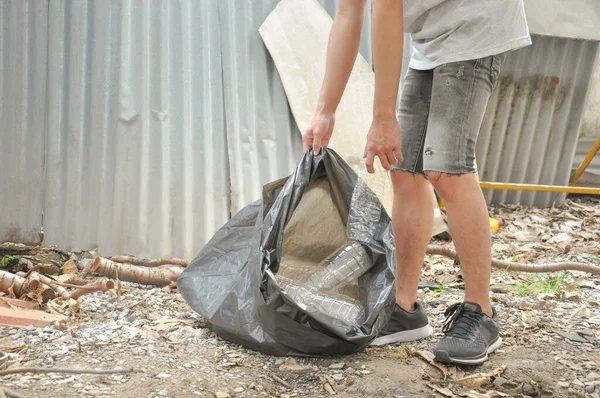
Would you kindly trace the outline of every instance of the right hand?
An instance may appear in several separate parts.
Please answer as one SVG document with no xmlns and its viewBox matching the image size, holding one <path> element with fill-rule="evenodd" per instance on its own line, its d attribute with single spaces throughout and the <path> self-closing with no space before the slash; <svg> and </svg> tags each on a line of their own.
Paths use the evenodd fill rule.
<svg viewBox="0 0 600 398">
<path fill-rule="evenodd" d="M 374 158 L 378 157 L 384 170 L 391 170 L 393 165 L 403 160 L 401 149 L 401 136 L 398 121 L 395 115 L 382 118 L 373 118 L 371 126 L 367 135 L 367 141 L 363 157 L 366 158 L 366 168 L 369 173 L 374 173 Z"/>
<path fill-rule="evenodd" d="M 335 113 L 317 113 L 306 130 L 302 135 L 303 153 L 306 153 L 307 150 L 312 147 L 314 155 L 318 155 L 322 147 L 327 147 L 330 139 L 332 135 L 335 122 Z"/>
</svg>

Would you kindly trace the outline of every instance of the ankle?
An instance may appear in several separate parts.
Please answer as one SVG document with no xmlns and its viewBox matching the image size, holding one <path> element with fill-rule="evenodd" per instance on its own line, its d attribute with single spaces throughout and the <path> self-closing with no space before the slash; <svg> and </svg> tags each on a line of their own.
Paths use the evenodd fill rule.
<svg viewBox="0 0 600 398">
<path fill-rule="evenodd" d="M 466 302 L 470 302 L 478 304 L 481 308 L 482 312 L 486 315 L 491 318 L 493 317 L 493 312 L 491 304 L 492 303 L 488 300 L 475 300 L 469 299 L 465 297 L 464 301 Z"/>
<path fill-rule="evenodd" d="M 415 303 L 416 299 L 397 299 L 396 302 L 401 308 L 408 312 L 414 312 L 416 309 Z"/>
</svg>

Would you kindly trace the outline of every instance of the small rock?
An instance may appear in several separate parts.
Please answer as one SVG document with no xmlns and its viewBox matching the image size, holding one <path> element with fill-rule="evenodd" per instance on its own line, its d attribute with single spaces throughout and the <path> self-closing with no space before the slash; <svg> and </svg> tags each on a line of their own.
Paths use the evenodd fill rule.
<svg viewBox="0 0 600 398">
<path fill-rule="evenodd" d="M 265 390 L 263 389 L 265 388 L 261 385 L 259 384 L 255 386 L 255 389 L 260 392 L 261 391 Z"/>
<path fill-rule="evenodd" d="M 372 373 L 372 371 L 366 370 L 361 370 L 360 374 L 361 373 L 363 375 L 368 375 Z"/>
<path fill-rule="evenodd" d="M 226 392 L 222 391 L 219 390 L 219 391 L 214 392 L 215 398 L 230 398 L 230 394 Z"/>
<path fill-rule="evenodd" d="M 589 381 L 600 381 L 600 374 L 597 373 L 592 371 L 586 376 L 586 380 Z"/>
<path fill-rule="evenodd" d="M 246 390 L 242 387 L 236 387 L 234 390 L 234 392 L 239 393 L 241 393 L 245 391 Z"/>
<path fill-rule="evenodd" d="M 344 369 L 345 365 L 344 361 L 339 363 L 330 364 L 329 369 L 340 369 L 338 370 Z"/>
<path fill-rule="evenodd" d="M 569 383 L 567 382 L 558 382 L 557 385 L 559 388 L 567 388 L 569 387 Z"/>
<path fill-rule="evenodd" d="M 583 387 L 584 385 L 580 380 L 576 379 L 574 380 L 573 380 L 571 384 L 576 386 Z"/>
<path fill-rule="evenodd" d="M 569 340 L 577 342 L 586 343 L 588 342 L 588 340 L 576 333 L 557 330 L 553 331 L 559 335 Z"/>
<path fill-rule="evenodd" d="M 592 337 L 595 336 L 596 331 L 589 329 L 583 329 L 578 331 L 577 332 L 577 333 L 584 336 L 588 336 Z"/>
<path fill-rule="evenodd" d="M 532 397 L 534 396 L 538 396 L 540 393 L 536 387 L 536 386 L 531 383 L 524 383 L 522 387 L 522 391 L 523 395 L 527 395 Z M 518 388 L 510 392 L 512 394 L 518 395 Z"/>
<path fill-rule="evenodd" d="M 493 285 L 490 290 L 495 293 L 508 293 L 509 291 L 509 290 L 506 286 L 500 285 Z"/>
<path fill-rule="evenodd" d="M 164 396 L 165 398 L 168 394 L 168 391 L 163 389 L 163 390 L 158 391 L 158 393 L 156 393 L 160 396 Z"/>
<path fill-rule="evenodd" d="M 282 365 L 284 363 L 285 359 L 283 358 L 279 358 L 275 361 L 275 365 L 278 366 Z"/>
<path fill-rule="evenodd" d="M 170 374 L 166 373 L 160 373 L 155 377 L 160 378 L 170 378 L 171 376 Z"/>
<path fill-rule="evenodd" d="M 344 376 L 341 374 L 334 374 L 332 377 L 334 380 L 339 382 L 340 381 L 344 379 Z"/>
<path fill-rule="evenodd" d="M 288 394 L 282 394 L 281 393 L 280 398 L 290 398 L 290 395 Z"/>
<path fill-rule="evenodd" d="M 509 394 L 519 394 L 521 389 L 520 386 L 506 379 L 499 375 L 493 382 L 493 387 L 497 390 Z M 523 385 L 523 389 L 526 387 Z"/>
<path fill-rule="evenodd" d="M 591 394 L 592 393 L 595 391 L 595 385 L 593 384 L 587 384 L 586 382 L 585 388 L 586 392 Z"/>
</svg>

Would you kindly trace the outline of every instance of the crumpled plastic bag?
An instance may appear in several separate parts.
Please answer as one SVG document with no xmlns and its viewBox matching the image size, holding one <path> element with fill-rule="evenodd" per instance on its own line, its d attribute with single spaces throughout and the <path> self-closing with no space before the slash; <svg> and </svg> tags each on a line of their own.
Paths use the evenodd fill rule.
<svg viewBox="0 0 600 398">
<path fill-rule="evenodd" d="M 389 319 L 395 302 L 395 251 L 391 221 L 376 196 L 336 152 L 324 148 L 317 157 L 309 150 L 303 157 L 292 176 L 263 186 L 263 198 L 245 207 L 220 229 L 183 272 L 178 281 L 178 289 L 191 308 L 204 317 L 212 330 L 223 339 L 266 353 L 284 356 L 327 356 L 351 354 L 368 346 Z"/>
</svg>

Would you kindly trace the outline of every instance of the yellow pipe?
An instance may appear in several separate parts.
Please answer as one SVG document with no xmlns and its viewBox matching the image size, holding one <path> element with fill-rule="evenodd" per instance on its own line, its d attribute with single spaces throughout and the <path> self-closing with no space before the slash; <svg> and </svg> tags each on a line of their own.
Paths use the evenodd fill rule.
<svg viewBox="0 0 600 398">
<path fill-rule="evenodd" d="M 559 186 L 527 184 L 507 183 L 485 182 L 479 182 L 482 189 L 516 190 L 537 191 L 543 191 L 560 192 L 578 194 L 600 195 L 600 188 L 584 187 Z"/>
<path fill-rule="evenodd" d="M 586 169 L 592 160 L 600 149 L 600 136 L 590 150 L 580 165 L 575 172 L 569 184 L 570 186 L 574 186 L 578 181 L 583 173 Z"/>
</svg>

